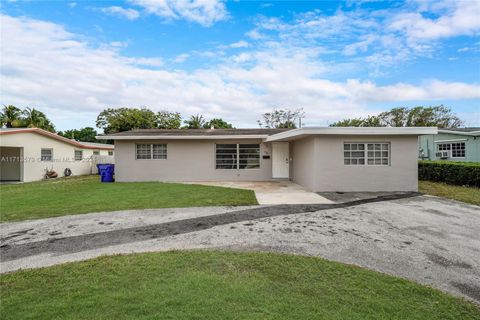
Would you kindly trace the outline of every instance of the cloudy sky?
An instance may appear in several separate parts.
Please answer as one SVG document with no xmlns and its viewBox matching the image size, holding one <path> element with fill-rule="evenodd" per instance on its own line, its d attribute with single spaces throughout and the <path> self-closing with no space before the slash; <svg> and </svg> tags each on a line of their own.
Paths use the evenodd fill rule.
<svg viewBox="0 0 480 320">
<path fill-rule="evenodd" d="M 154 110 L 179 111 L 185 116 L 202 112 L 207 118 L 221 117 L 239 127 L 254 127 L 261 114 L 274 108 L 304 108 L 307 115 L 305 122 L 311 126 L 323 126 L 345 117 L 366 116 L 397 106 L 448 104 L 470 126 L 480 126 L 480 0 L 444 1 L 348 1 L 344 2 L 288 1 L 242 1 L 226 2 L 211 0 L 131 0 L 127 1 L 2 1 L 0 8 L 1 29 L 0 68 L 1 104 L 35 107 L 45 112 L 60 130 L 94 125 L 97 114 L 106 107 L 148 107 Z"/>
</svg>

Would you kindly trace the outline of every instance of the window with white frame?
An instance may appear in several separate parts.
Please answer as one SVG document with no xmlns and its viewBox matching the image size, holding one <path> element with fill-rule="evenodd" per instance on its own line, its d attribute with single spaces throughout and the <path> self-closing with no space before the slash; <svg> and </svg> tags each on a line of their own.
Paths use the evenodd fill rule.
<svg viewBox="0 0 480 320">
<path fill-rule="evenodd" d="M 216 144 L 216 152 L 215 156 L 216 162 L 216 169 L 256 169 L 260 168 L 260 144 Z"/>
<path fill-rule="evenodd" d="M 367 165 L 389 165 L 389 143 L 368 143 L 367 146 Z"/>
<path fill-rule="evenodd" d="M 437 145 L 437 151 L 451 151 L 451 153 L 450 157 L 455 158 L 464 158 L 465 156 L 465 142 L 461 142 L 459 143 L 442 143 Z"/>
<path fill-rule="evenodd" d="M 113 154 L 113 151 L 108 151 L 108 155 L 111 156 L 113 156 L 114 152 Z"/>
<path fill-rule="evenodd" d="M 75 150 L 74 153 L 74 160 L 77 161 L 81 161 L 83 158 L 83 151 L 81 150 Z"/>
<path fill-rule="evenodd" d="M 53 159 L 53 149 L 49 149 L 43 148 L 41 150 L 41 161 L 52 161 Z"/>
<path fill-rule="evenodd" d="M 344 143 L 344 164 L 347 165 L 365 165 L 365 144 L 363 143 Z"/>
<path fill-rule="evenodd" d="M 167 144 L 136 144 L 136 159 L 139 160 L 148 159 L 146 160 L 155 159 L 167 159 Z"/>
<path fill-rule="evenodd" d="M 100 151 L 96 150 L 94 152 L 93 150 L 93 155 L 100 155 Z"/>
<path fill-rule="evenodd" d="M 385 142 L 377 143 L 362 143 L 357 142 L 353 143 L 344 143 L 344 165 L 375 165 L 386 166 L 390 165 L 390 144 Z"/>
</svg>

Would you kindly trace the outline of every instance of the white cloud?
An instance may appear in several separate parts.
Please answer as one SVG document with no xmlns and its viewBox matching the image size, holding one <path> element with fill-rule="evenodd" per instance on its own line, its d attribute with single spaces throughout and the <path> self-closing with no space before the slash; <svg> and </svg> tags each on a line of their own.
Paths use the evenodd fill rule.
<svg viewBox="0 0 480 320">
<path fill-rule="evenodd" d="M 110 7 L 106 7 L 101 9 L 102 12 L 113 15 L 117 15 L 125 18 L 129 20 L 133 20 L 138 19 L 140 15 L 138 11 L 134 9 L 128 8 L 123 8 L 119 6 L 112 6 Z"/>
<path fill-rule="evenodd" d="M 389 24 L 388 29 L 405 32 L 410 41 L 425 41 L 461 35 L 475 35 L 480 33 L 480 1 L 476 0 L 463 0 L 461 1 L 439 1 L 432 4 L 428 2 L 420 2 L 420 6 L 418 12 L 406 12 L 394 15 Z M 439 14 L 438 18 L 431 18 L 425 15 L 424 12 L 430 16 L 435 13 Z"/>
<path fill-rule="evenodd" d="M 225 5 L 223 1 L 215 0 L 131 0 L 132 3 L 145 9 L 148 13 L 157 15 L 163 18 L 176 20 L 181 19 L 197 23 L 204 26 L 210 26 L 217 22 L 227 19 L 228 15 Z"/>
<path fill-rule="evenodd" d="M 362 116 L 372 113 L 371 103 L 404 103 L 410 101 L 441 101 L 445 99 L 480 99 L 480 84 L 431 80 L 422 84 L 396 83 L 388 85 L 378 85 L 374 82 L 355 79 L 343 81 L 332 81 L 323 76 L 333 67 L 318 60 L 318 52 L 312 52 L 312 48 L 285 47 L 278 43 L 270 43 L 259 49 L 226 57 L 209 68 L 199 69 L 189 72 L 180 70 L 170 71 L 162 69 L 162 58 L 135 58 L 123 56 L 117 48 L 108 45 L 93 47 L 79 36 L 69 32 L 59 25 L 27 18 L 14 18 L 2 15 L 3 27 L 2 43 L 10 44 L 1 46 L 0 79 L 2 86 L 0 103 L 24 106 L 34 106 L 46 111 L 55 121 L 63 121 L 59 127 L 92 125 L 97 114 L 106 107 L 135 106 L 147 106 L 155 110 L 168 109 L 180 112 L 185 116 L 199 111 L 209 117 L 221 117 L 239 126 L 254 126 L 261 113 L 276 107 L 304 107 L 307 113 L 307 125 L 320 125 L 349 116 Z"/>
<path fill-rule="evenodd" d="M 254 40 L 259 40 L 264 38 L 264 36 L 256 29 L 254 29 L 244 34 L 248 37 Z"/>
<path fill-rule="evenodd" d="M 68 3 L 68 6 L 71 8 L 75 8 L 77 5 L 77 3 L 75 2 L 72 2 Z"/>
<path fill-rule="evenodd" d="M 236 42 L 229 45 L 228 47 L 231 48 L 247 48 L 249 45 L 249 43 L 243 40 Z"/>
<path fill-rule="evenodd" d="M 185 53 L 183 54 L 178 55 L 172 60 L 176 63 L 182 63 L 186 61 L 190 56 L 190 54 L 187 54 Z"/>
</svg>

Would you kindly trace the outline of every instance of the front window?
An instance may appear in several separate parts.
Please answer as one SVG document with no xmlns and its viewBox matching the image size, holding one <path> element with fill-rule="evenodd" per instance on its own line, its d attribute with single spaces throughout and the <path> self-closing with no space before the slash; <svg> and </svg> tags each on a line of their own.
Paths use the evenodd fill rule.
<svg viewBox="0 0 480 320">
<path fill-rule="evenodd" d="M 437 145 L 438 152 L 443 151 L 450 151 L 450 157 L 453 158 L 464 158 L 465 156 L 465 144 L 466 143 L 463 142 L 459 143 L 442 143 Z"/>
<path fill-rule="evenodd" d="M 136 144 L 136 158 L 137 160 L 141 160 L 146 159 L 146 160 L 155 159 L 167 159 L 167 144 Z"/>
<path fill-rule="evenodd" d="M 377 165 L 386 166 L 390 165 L 389 158 L 390 160 L 390 144 L 382 142 L 383 143 L 359 143 L 344 143 L 344 165 Z"/>
<path fill-rule="evenodd" d="M 256 169 L 260 168 L 260 144 L 216 144 L 216 169 Z"/>
<path fill-rule="evenodd" d="M 100 151 L 96 150 L 98 151 L 93 151 L 93 155 L 100 155 Z"/>
<path fill-rule="evenodd" d="M 41 149 L 41 161 L 52 161 L 53 157 L 53 149 Z"/>
<path fill-rule="evenodd" d="M 110 156 L 113 156 L 113 151 L 108 151 L 108 155 Z"/>
<path fill-rule="evenodd" d="M 74 160 L 77 161 L 81 161 L 83 158 L 83 151 L 81 150 L 75 150 L 74 153 Z"/>
</svg>

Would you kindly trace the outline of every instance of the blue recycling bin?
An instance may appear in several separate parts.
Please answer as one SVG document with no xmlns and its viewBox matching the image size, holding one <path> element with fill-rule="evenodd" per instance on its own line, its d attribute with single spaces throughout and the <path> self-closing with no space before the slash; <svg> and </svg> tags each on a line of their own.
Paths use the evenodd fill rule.
<svg viewBox="0 0 480 320">
<path fill-rule="evenodd" d="M 114 171 L 114 164 L 97 164 L 98 171 L 101 178 L 101 182 L 103 183 L 108 182 L 114 182 L 114 177 L 113 179 Z"/>
</svg>

